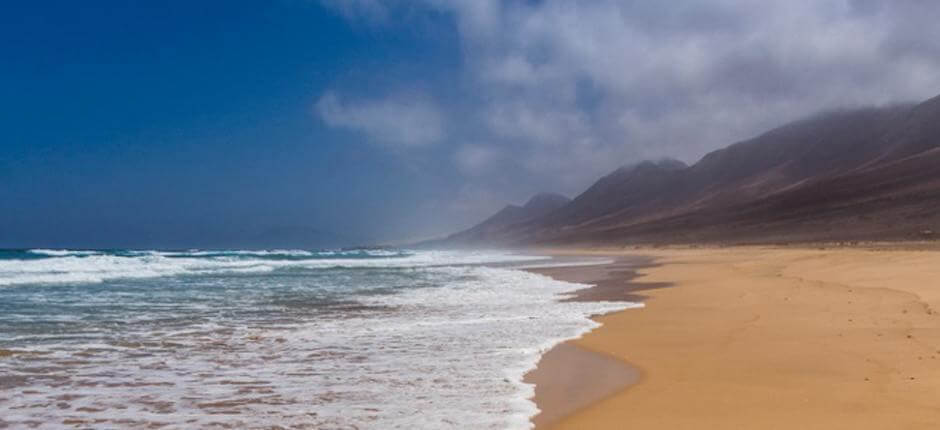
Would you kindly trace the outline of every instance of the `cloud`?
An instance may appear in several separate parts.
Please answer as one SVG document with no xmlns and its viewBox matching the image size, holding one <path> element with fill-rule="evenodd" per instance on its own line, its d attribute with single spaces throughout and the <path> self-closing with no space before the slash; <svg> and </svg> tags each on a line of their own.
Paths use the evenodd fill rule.
<svg viewBox="0 0 940 430">
<path fill-rule="evenodd" d="M 407 7 L 413 17 L 423 7 L 431 17 L 450 19 L 459 37 L 460 66 L 455 77 L 458 97 L 448 97 L 439 112 L 461 126 L 449 135 L 454 142 L 487 142 L 487 147 L 499 153 L 500 179 L 479 174 L 481 165 L 496 163 L 480 149 L 453 143 L 451 159 L 468 184 L 485 191 L 472 194 L 507 200 L 538 191 L 580 192 L 594 180 L 618 166 L 648 158 L 668 156 L 694 162 L 705 153 L 758 134 L 770 128 L 828 109 L 923 100 L 940 93 L 940 27 L 932 23 L 940 13 L 940 1 L 830 0 L 679 0 L 671 2 L 612 0 L 573 1 L 567 0 L 375 0 L 386 12 Z M 386 31 L 395 31 L 395 22 L 388 21 Z M 357 9 L 351 5 L 344 13 L 355 14 Z M 367 15 L 371 6 L 357 10 Z"/>
<path fill-rule="evenodd" d="M 444 120 L 439 107 L 422 97 L 413 95 L 396 96 L 375 100 L 342 100 L 334 93 L 326 92 L 316 104 L 316 113 L 328 126 L 348 129 L 363 133 L 375 142 L 405 146 L 421 146 L 440 142 L 444 137 Z"/>
<path fill-rule="evenodd" d="M 458 167 L 461 171 L 470 176 L 477 176 L 492 173 L 495 169 L 500 156 L 499 151 L 493 147 L 480 144 L 467 144 L 460 147 L 456 152 L 454 157 Z"/>
</svg>

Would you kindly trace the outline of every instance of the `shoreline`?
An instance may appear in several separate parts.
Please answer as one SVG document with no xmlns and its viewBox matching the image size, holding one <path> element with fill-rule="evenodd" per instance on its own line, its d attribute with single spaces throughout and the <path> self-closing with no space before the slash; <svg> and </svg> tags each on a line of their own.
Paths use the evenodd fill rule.
<svg viewBox="0 0 940 430">
<path fill-rule="evenodd" d="M 525 375 L 524 382 L 535 384 L 535 394 L 532 400 L 541 411 L 530 420 L 537 430 L 550 427 L 569 415 L 617 393 L 639 382 L 643 377 L 642 369 L 615 357 L 581 347 L 573 339 L 558 344 L 542 355 L 536 367 Z M 587 265 L 577 264 L 526 268 L 522 270 L 550 277 L 560 281 L 591 285 L 573 293 L 566 301 L 605 301 L 642 303 L 645 297 L 639 293 L 648 289 L 668 287 L 668 284 L 644 284 L 631 282 L 639 276 L 638 269 L 655 265 L 654 259 L 639 255 L 619 255 L 607 262 Z M 581 253 L 556 252 L 546 253 L 555 257 L 584 257 Z M 624 312 L 639 309 L 624 309 L 613 313 Z M 596 315 L 590 318 L 595 321 L 602 315 Z"/>
<path fill-rule="evenodd" d="M 640 428 L 857 428 L 937 428 L 940 420 L 940 350 L 940 292 L 940 251 L 918 248 L 673 247 L 612 250 L 568 249 L 540 251 L 553 256 L 609 256 L 618 261 L 604 266 L 560 267 L 532 270 L 559 280 L 596 285 L 576 293 L 576 300 L 640 299 L 646 308 L 623 310 L 594 318 L 603 325 L 578 339 L 567 341 L 549 351 L 525 380 L 536 384 L 536 404 L 543 412 L 532 419 L 537 429 L 620 428 L 625 422 Z M 616 379 L 616 387 L 598 385 L 598 375 L 620 374 L 613 368 L 630 369 L 638 376 L 630 380 Z M 583 375 L 587 356 L 612 360 L 615 366 L 592 366 L 593 374 Z M 618 264 L 637 255 L 650 256 L 646 265 L 618 268 Z"/>
</svg>

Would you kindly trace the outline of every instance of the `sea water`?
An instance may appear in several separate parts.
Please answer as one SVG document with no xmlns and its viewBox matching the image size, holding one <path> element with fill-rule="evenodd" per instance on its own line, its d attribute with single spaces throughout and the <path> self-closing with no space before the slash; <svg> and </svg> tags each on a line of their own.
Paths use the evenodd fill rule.
<svg viewBox="0 0 940 430">
<path fill-rule="evenodd" d="M 110 251 L 0 250 L 0 428 L 181 428 L 412 429 L 526 429 L 537 410 L 531 400 L 534 387 L 523 382 L 523 375 L 535 366 L 541 354 L 560 341 L 578 336 L 596 326 L 589 316 L 637 305 L 629 303 L 564 302 L 565 294 L 586 286 L 557 281 L 512 267 L 521 264 L 545 264 L 544 257 L 497 252 L 374 250 L 334 251 Z"/>
</svg>

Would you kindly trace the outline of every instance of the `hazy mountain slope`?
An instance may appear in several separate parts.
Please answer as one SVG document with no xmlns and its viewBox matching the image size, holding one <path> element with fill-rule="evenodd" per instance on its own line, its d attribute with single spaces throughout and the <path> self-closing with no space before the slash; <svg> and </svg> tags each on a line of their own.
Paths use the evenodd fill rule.
<svg viewBox="0 0 940 430">
<path fill-rule="evenodd" d="M 653 210 L 670 203 L 675 189 L 681 187 L 680 178 L 673 173 L 686 169 L 687 165 L 679 161 L 666 159 L 656 162 L 647 161 L 636 165 L 623 167 L 602 178 L 584 192 L 562 208 L 538 220 L 540 226 L 575 226 L 585 222 L 599 219 L 626 209 L 641 210 Z"/>
<path fill-rule="evenodd" d="M 877 239 L 906 239 L 931 236 L 923 232 L 940 229 L 940 97 L 915 105 L 834 112 L 791 123 L 750 139 L 711 153 L 690 167 L 672 160 L 642 163 L 620 169 L 602 178 L 568 204 L 544 215 L 506 224 L 485 236 L 495 241 L 522 245 L 552 243 L 706 242 L 727 241 L 744 242 Z"/>
<path fill-rule="evenodd" d="M 830 113 L 786 125 L 754 138 L 708 154 L 688 170 L 689 182 L 701 188 L 697 192 L 702 204 L 714 201 L 732 201 L 763 196 L 798 184 L 809 179 L 836 175 L 854 169 L 881 155 L 885 149 L 879 138 L 912 109 L 909 105 L 884 109 L 868 109 Z"/>
<path fill-rule="evenodd" d="M 893 128 L 882 137 L 882 144 L 886 149 L 883 156 L 873 161 L 872 165 L 883 162 L 897 160 L 916 155 L 936 147 L 940 144 L 940 95 L 918 105 L 909 111 L 901 121 L 897 121 Z"/>
<path fill-rule="evenodd" d="M 445 243 L 460 244 L 471 244 L 487 242 L 503 242 L 508 236 L 512 228 L 529 221 L 543 217 L 568 204 L 570 199 L 562 195 L 550 193 L 541 193 L 534 196 L 522 206 L 509 205 L 481 223 L 461 232 L 454 234 L 443 240 Z"/>
<path fill-rule="evenodd" d="M 940 228 L 940 149 L 934 149 L 908 158 L 835 177 L 827 178 L 763 198 L 722 207 L 711 207 L 651 221 L 592 230 L 585 229 L 552 238 L 558 242 L 603 242 L 620 241 L 665 243 L 688 242 L 780 242 L 803 241 L 900 240 L 933 238 L 932 232 Z"/>
</svg>

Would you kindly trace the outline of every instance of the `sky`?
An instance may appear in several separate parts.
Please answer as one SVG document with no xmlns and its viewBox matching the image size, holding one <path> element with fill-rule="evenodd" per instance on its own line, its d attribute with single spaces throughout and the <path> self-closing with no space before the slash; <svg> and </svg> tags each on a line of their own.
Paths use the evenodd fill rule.
<svg viewBox="0 0 940 430">
<path fill-rule="evenodd" d="M 706 153 L 796 119 L 827 110 L 925 100 L 940 93 L 940 2 L 925 0 L 630 1 L 626 0 L 432 0 L 110 1 L 37 1 L 6 4 L 0 25 L 0 247 L 215 247 L 268 245 L 265 236 L 316 231 L 344 244 L 393 243 L 438 236 L 469 226 L 509 203 L 521 203 L 537 191 L 576 195 L 602 175 L 623 165 L 666 156 L 693 163 Z"/>
</svg>

